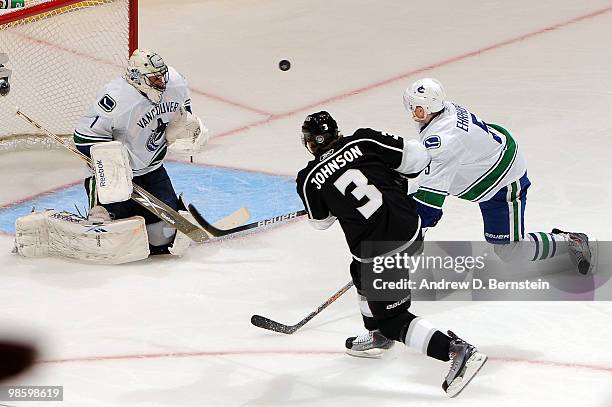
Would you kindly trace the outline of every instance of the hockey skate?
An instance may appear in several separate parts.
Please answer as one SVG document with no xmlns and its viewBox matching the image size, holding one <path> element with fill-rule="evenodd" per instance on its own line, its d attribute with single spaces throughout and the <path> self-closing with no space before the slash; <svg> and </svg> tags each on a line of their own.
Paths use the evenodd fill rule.
<svg viewBox="0 0 612 407">
<path fill-rule="evenodd" d="M 593 263 L 592 258 L 592 254 L 587 235 L 583 233 L 565 232 L 556 228 L 552 230 L 552 234 L 561 234 L 566 237 L 568 244 L 568 249 L 572 262 L 578 267 L 578 271 L 585 276 L 591 269 Z"/>
<path fill-rule="evenodd" d="M 451 367 L 442 385 L 445 392 L 451 397 L 457 396 L 478 372 L 487 360 L 487 356 L 481 353 L 472 345 L 459 338 L 453 332 L 447 331 L 452 340 L 449 347 L 449 356 L 452 362 Z"/>
<path fill-rule="evenodd" d="M 368 331 L 356 337 L 349 337 L 346 341 L 346 353 L 352 356 L 370 358 L 378 358 L 394 345 L 394 341 L 385 337 L 378 329 L 373 331 Z"/>
</svg>

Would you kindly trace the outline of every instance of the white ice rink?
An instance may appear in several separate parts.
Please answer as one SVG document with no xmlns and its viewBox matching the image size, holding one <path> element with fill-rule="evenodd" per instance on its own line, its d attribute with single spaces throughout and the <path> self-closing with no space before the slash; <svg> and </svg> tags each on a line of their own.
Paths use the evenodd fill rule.
<svg viewBox="0 0 612 407">
<path fill-rule="evenodd" d="M 345 338 L 362 330 L 354 292 L 348 293 L 295 335 L 284 336 L 250 326 L 250 315 L 257 313 L 294 324 L 349 280 L 349 257 L 339 225 L 326 232 L 314 231 L 303 219 L 264 232 L 195 247 L 183 258 L 154 258 L 134 264 L 110 267 L 86 266 L 57 259 L 30 260 L 11 255 L 12 236 L 0 235 L 0 330 L 3 335 L 24 334 L 37 339 L 43 351 L 37 369 L 13 383 L 64 385 L 64 403 L 5 403 L 18 406 L 33 405 L 83 407 L 112 406 L 358 406 L 612 406 L 612 302 L 414 302 L 412 312 L 426 317 L 442 329 L 452 329 L 490 355 L 490 362 L 458 398 L 449 400 L 439 386 L 449 367 L 398 345 L 382 360 L 355 359 L 343 354 Z M 526 218 L 527 231 L 558 227 L 585 232 L 604 241 L 612 239 L 610 180 L 612 176 L 612 1 L 437 1 L 417 3 L 404 0 L 140 0 L 140 46 L 155 49 L 190 80 L 194 108 L 212 131 L 212 140 L 196 162 L 291 176 L 310 158 L 300 143 L 300 126 L 306 114 L 323 109 L 332 112 L 345 135 L 362 126 L 416 138 L 414 127 L 401 102 L 402 89 L 421 76 L 440 78 L 448 95 L 489 121 L 503 124 L 513 132 L 526 156 L 531 181 Z M 23 152 L 0 155 L 0 206 L 82 179 L 79 161 L 64 153 Z M 482 240 L 481 216 L 476 205 L 447 198 L 444 218 L 427 238 L 442 240 Z M 277 68 L 279 59 L 291 59 L 293 69 L 283 73 Z"/>
</svg>

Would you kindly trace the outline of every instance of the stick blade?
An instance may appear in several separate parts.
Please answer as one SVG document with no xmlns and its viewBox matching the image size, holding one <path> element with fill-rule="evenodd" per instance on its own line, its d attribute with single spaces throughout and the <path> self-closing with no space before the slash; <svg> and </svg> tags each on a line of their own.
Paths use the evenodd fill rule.
<svg viewBox="0 0 612 407">
<path fill-rule="evenodd" d="M 251 318 L 251 322 L 254 326 L 265 329 L 289 335 L 294 333 L 296 331 L 295 327 L 282 324 L 265 317 L 258 315 L 253 315 Z"/>
<path fill-rule="evenodd" d="M 249 220 L 251 215 L 249 210 L 243 207 L 226 217 L 222 219 L 213 225 L 207 221 L 193 204 L 189 204 L 188 209 L 195 220 L 204 230 L 214 237 L 219 237 L 227 235 L 233 232 L 232 228 L 235 228 Z"/>
<path fill-rule="evenodd" d="M 250 211 L 246 208 L 242 207 L 230 215 L 220 220 L 212 225 L 217 228 L 222 230 L 235 228 L 245 223 L 249 220 L 251 215 Z"/>
</svg>

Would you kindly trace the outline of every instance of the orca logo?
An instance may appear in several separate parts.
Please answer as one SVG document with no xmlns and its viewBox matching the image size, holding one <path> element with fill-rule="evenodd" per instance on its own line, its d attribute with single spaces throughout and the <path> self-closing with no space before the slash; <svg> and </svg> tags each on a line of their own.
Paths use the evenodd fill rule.
<svg viewBox="0 0 612 407">
<path fill-rule="evenodd" d="M 325 140 L 324 136 L 320 135 L 317 135 L 315 138 L 316 143 L 321 144 L 325 141 Z"/>
<path fill-rule="evenodd" d="M 422 85 L 417 88 L 417 92 L 423 94 L 425 93 L 425 89 L 423 85 Z"/>
<path fill-rule="evenodd" d="M 116 106 L 116 102 L 110 95 L 106 94 L 99 100 L 98 104 L 103 110 L 107 112 L 111 112 Z"/>
<path fill-rule="evenodd" d="M 440 147 L 441 145 L 441 140 L 439 136 L 435 135 L 433 135 L 424 140 L 423 143 L 427 150 L 428 149 L 436 149 Z"/>
<path fill-rule="evenodd" d="M 157 128 L 153 130 L 147 141 L 146 147 L 149 151 L 153 152 L 157 150 L 160 146 L 163 140 L 162 138 L 165 134 L 168 123 L 163 122 L 162 118 L 158 118 Z"/>
</svg>

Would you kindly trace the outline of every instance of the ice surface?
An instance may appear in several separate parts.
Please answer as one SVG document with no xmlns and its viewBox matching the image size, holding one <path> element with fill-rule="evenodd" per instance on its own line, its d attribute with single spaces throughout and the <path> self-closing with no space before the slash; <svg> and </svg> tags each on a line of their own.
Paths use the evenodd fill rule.
<svg viewBox="0 0 612 407">
<path fill-rule="evenodd" d="M 213 133 L 208 148 L 195 158 L 196 163 L 293 177 L 309 157 L 298 141 L 304 115 L 323 108 L 333 113 L 346 135 L 360 127 L 371 127 L 415 138 L 415 130 L 400 101 L 403 89 L 420 76 L 434 76 L 443 82 L 450 97 L 477 112 L 485 120 L 502 123 L 514 133 L 527 157 L 531 182 L 526 219 L 527 230 L 546 230 L 555 227 L 584 231 L 601 239 L 611 239 L 610 146 L 612 99 L 612 5 L 606 1 L 432 2 L 341 0 L 183 1 L 141 0 L 140 46 L 155 49 L 187 77 L 193 89 L 193 106 Z M 353 290 L 293 336 L 282 336 L 250 326 L 249 317 L 255 312 L 285 323 L 295 323 L 348 281 L 348 253 L 338 225 L 326 233 L 314 231 L 302 219 L 269 231 L 192 248 L 183 259 L 157 258 L 119 267 L 86 266 L 57 259 L 31 260 L 11 256 L 12 236 L 0 234 L 0 330 L 6 334 L 37 337 L 44 354 L 36 370 L 14 383 L 64 385 L 65 401 L 60 406 L 163 406 L 320 405 L 441 406 L 450 403 L 439 386 L 448 366 L 398 346 L 383 360 L 358 360 L 342 354 L 345 337 L 362 329 Z M 463 394 L 451 402 L 456 406 L 608 406 L 612 404 L 611 304 L 604 302 L 515 303 L 416 302 L 411 309 L 443 329 L 452 329 L 477 345 L 492 358 Z M 41 193 L 81 183 L 82 165 L 66 153 L 50 151 L 0 155 L 0 206 L 27 201 Z M 442 222 L 427 234 L 430 239 L 481 240 L 482 226 L 477 205 L 448 198 Z M 211 194 L 216 208 L 240 206 L 239 197 Z M 279 59 L 291 60 L 292 69 L 284 73 L 277 68 Z M 261 200 L 280 207 L 286 203 L 272 198 L 262 195 Z M 206 188 L 207 179 L 192 188 Z"/>
</svg>

